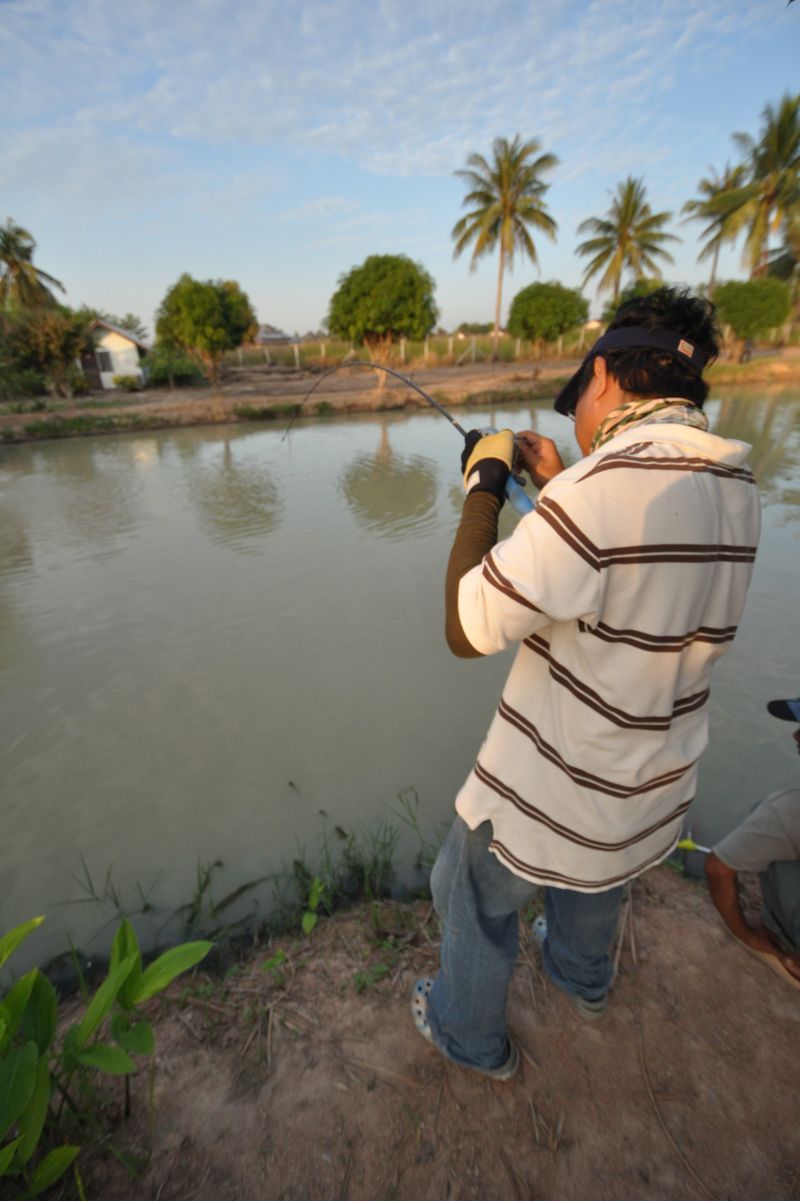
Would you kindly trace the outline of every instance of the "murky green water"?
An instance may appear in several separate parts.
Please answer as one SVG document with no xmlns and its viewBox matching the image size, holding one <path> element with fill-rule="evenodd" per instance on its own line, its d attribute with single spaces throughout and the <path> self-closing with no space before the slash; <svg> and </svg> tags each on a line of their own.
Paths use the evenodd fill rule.
<svg viewBox="0 0 800 1201">
<path fill-rule="evenodd" d="M 0 930 L 44 910 L 47 930 L 29 943 L 31 960 L 63 948 L 69 936 L 86 947 L 112 910 L 81 901 L 83 860 L 100 892 L 107 872 L 126 906 L 135 908 L 140 887 L 157 910 L 141 922 L 145 938 L 155 937 L 165 915 L 192 896 L 197 863 L 223 862 L 215 874 L 214 896 L 280 868 L 303 846 L 312 853 L 325 827 L 376 827 L 403 788 L 416 788 L 426 831 L 441 830 L 493 712 L 509 659 L 457 662 L 441 637 L 443 572 L 461 504 L 457 434 L 434 412 L 341 418 L 295 427 L 285 442 L 281 426 L 216 428 L 48 443 L 0 450 L 0 831 Z M 800 690 L 796 615 L 800 584 L 800 392 L 732 394 L 709 405 L 712 429 L 751 441 L 764 504 L 764 531 L 746 618 L 733 650 L 718 668 L 712 699 L 712 743 L 703 764 L 692 826 L 698 839 L 718 837 L 746 813 L 755 798 L 798 777 L 788 728 L 765 716 L 765 700 Z M 533 426 L 568 446 L 572 430 L 543 404 L 462 413 L 465 424 Z M 269 901 L 266 883 L 242 899 L 230 917 Z"/>
</svg>

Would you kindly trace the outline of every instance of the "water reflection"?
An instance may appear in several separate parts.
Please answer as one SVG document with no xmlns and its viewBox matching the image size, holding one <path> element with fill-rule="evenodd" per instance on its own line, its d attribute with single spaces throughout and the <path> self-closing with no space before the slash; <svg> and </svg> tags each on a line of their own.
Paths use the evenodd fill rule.
<svg viewBox="0 0 800 1201">
<path fill-rule="evenodd" d="M 381 422 L 379 446 L 373 454 L 361 453 L 347 466 L 340 477 L 339 488 L 359 524 L 379 537 L 404 538 L 433 524 L 437 487 L 437 476 L 435 464 L 421 455 L 396 453 L 392 448 L 389 439 L 388 421 L 384 418 Z"/>
<path fill-rule="evenodd" d="M 800 440 L 793 436 L 800 430 L 800 409 L 792 393 L 782 391 L 757 399 L 751 396 L 732 394 L 721 398 L 716 418 L 712 422 L 712 431 L 720 436 L 738 438 L 751 444 L 752 448 L 748 461 L 763 495 L 771 501 L 796 504 L 796 491 L 786 496 L 785 489 L 796 482 L 796 472 L 800 459 Z"/>
<path fill-rule="evenodd" d="M 254 541 L 274 531 L 280 523 L 283 509 L 279 487 L 262 464 L 248 457 L 242 440 L 224 436 L 223 445 L 212 450 L 210 459 L 199 454 L 207 443 L 196 443 L 192 448 L 192 461 L 188 476 L 189 493 L 204 530 L 212 540 L 242 551 L 250 549 Z"/>
</svg>

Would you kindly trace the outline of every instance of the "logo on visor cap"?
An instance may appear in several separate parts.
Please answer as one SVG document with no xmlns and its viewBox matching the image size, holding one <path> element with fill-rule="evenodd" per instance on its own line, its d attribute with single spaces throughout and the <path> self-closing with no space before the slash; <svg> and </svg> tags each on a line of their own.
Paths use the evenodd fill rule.
<svg viewBox="0 0 800 1201">
<path fill-rule="evenodd" d="M 677 348 L 678 352 L 690 358 L 691 358 L 694 353 L 695 347 L 689 342 L 684 339 L 681 339 L 678 344 Z"/>
</svg>

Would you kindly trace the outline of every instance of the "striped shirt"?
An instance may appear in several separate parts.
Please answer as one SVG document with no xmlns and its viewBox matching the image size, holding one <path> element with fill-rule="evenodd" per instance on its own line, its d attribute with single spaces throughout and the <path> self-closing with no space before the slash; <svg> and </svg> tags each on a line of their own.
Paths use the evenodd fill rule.
<svg viewBox="0 0 800 1201">
<path fill-rule="evenodd" d="M 487 819 L 493 824 L 492 850 L 511 871 L 535 882 L 589 892 L 614 887 L 669 855 L 694 794 L 698 761 L 707 743 L 707 704 L 712 664 L 729 649 L 743 610 L 759 535 L 760 503 L 754 479 L 743 462 L 751 447 L 689 426 L 661 423 L 630 428 L 553 479 L 541 492 L 538 507 L 459 581 L 458 614 L 467 640 L 483 655 L 520 644 L 495 716 L 474 767 L 456 799 L 456 810 L 472 829 Z"/>
</svg>

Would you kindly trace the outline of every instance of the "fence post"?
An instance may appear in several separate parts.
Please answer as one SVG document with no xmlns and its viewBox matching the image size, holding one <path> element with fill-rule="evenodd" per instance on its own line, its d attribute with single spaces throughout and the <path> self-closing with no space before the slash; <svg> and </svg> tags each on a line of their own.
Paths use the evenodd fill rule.
<svg viewBox="0 0 800 1201">
<path fill-rule="evenodd" d="M 406 359 L 406 341 L 405 337 L 401 337 L 400 342 L 400 354 L 401 362 L 405 363 Z"/>
<path fill-rule="evenodd" d="M 239 365 L 242 366 L 243 364 L 243 353 L 242 348 L 240 345 L 237 349 L 237 353 Z"/>
<path fill-rule="evenodd" d="M 518 337 L 515 344 L 515 353 L 514 355 L 515 359 L 518 359 L 520 355 L 521 343 L 521 339 Z"/>
<path fill-rule="evenodd" d="M 296 369 L 300 369 L 300 362 L 299 347 L 296 341 L 293 345 L 294 352 L 295 364 Z"/>
<path fill-rule="evenodd" d="M 269 350 L 267 346 L 264 346 L 264 357 L 266 365 L 271 365 L 271 360 Z"/>
<path fill-rule="evenodd" d="M 579 342 L 578 347 L 579 351 L 583 352 L 585 337 L 585 327 L 581 326 Z"/>
<path fill-rule="evenodd" d="M 452 335 L 448 337 L 448 357 L 452 358 L 453 352 L 453 339 Z"/>
<path fill-rule="evenodd" d="M 563 352 L 563 334 L 558 336 L 557 350 L 558 356 L 562 358 Z"/>
<path fill-rule="evenodd" d="M 326 357 L 326 342 L 322 341 L 320 345 L 321 358 L 324 360 Z"/>
<path fill-rule="evenodd" d="M 429 353 L 429 342 L 427 337 L 424 342 L 424 360 L 426 364 L 428 359 Z"/>
<path fill-rule="evenodd" d="M 470 350 L 471 354 L 471 360 L 473 364 L 476 362 L 476 339 L 475 335 L 472 335 L 471 340 L 471 346 Z"/>
</svg>

